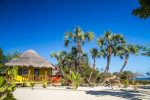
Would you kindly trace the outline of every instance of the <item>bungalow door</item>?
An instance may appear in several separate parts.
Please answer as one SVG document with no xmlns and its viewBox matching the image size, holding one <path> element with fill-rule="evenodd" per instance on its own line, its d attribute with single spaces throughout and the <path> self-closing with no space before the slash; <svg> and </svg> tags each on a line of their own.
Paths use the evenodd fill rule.
<svg viewBox="0 0 150 100">
<path fill-rule="evenodd" d="M 34 69 L 34 79 L 35 81 L 39 81 L 40 77 L 39 79 L 39 69 Z"/>
</svg>

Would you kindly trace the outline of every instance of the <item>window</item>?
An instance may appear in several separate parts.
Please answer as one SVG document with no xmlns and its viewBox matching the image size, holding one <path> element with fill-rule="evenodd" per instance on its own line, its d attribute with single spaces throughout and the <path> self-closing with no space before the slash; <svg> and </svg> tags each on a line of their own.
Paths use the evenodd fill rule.
<svg viewBox="0 0 150 100">
<path fill-rule="evenodd" d="M 34 74 L 35 76 L 39 76 L 39 69 L 34 69 Z"/>
<path fill-rule="evenodd" d="M 22 75 L 28 75 L 28 69 L 22 69 Z"/>
<path fill-rule="evenodd" d="M 18 75 L 22 75 L 22 69 L 20 67 L 18 70 Z"/>
<path fill-rule="evenodd" d="M 18 75 L 24 75 L 22 76 L 28 75 L 28 69 L 19 68 L 18 71 Z"/>
</svg>

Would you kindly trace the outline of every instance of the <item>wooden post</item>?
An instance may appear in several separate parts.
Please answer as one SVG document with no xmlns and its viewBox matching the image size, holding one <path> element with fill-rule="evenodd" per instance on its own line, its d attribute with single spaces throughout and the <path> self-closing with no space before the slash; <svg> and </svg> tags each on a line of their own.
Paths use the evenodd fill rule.
<svg viewBox="0 0 150 100">
<path fill-rule="evenodd" d="M 47 82 L 47 68 L 45 68 L 45 79 Z"/>
<path fill-rule="evenodd" d="M 31 67 L 29 67 L 28 70 L 28 81 L 30 81 L 30 79 Z"/>
</svg>

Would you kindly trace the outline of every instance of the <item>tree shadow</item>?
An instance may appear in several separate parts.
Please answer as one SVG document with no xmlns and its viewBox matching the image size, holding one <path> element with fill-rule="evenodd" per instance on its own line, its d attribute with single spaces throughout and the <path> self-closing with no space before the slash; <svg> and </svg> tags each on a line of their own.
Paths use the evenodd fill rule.
<svg viewBox="0 0 150 100">
<path fill-rule="evenodd" d="M 138 88 L 145 89 L 150 89 L 150 86 L 142 86 Z"/>
<path fill-rule="evenodd" d="M 113 96 L 124 98 L 130 100 L 143 100 L 144 95 L 142 93 L 138 92 L 123 90 L 118 91 L 110 90 L 106 90 L 104 91 L 86 91 L 86 95 L 87 94 L 98 96 L 104 96 L 108 95 Z"/>
</svg>

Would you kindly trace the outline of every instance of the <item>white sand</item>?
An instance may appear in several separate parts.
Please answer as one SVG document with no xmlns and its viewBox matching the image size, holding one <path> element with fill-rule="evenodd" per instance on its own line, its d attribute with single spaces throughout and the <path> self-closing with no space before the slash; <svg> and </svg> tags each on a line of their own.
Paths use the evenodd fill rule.
<svg viewBox="0 0 150 100">
<path fill-rule="evenodd" d="M 66 87 L 49 87 L 42 89 L 44 88 L 35 87 L 34 91 L 33 89 L 32 91 L 31 88 L 17 88 L 15 92 L 13 93 L 16 99 L 21 100 L 127 100 L 135 98 L 137 99 L 141 98 L 146 100 L 150 100 L 149 97 L 145 96 L 141 96 L 137 95 L 140 93 L 131 93 L 123 91 L 121 91 L 118 89 L 113 90 L 110 88 L 102 87 L 102 86 L 100 87 L 96 87 L 92 88 L 86 87 L 79 87 L 77 91 L 73 91 L 70 89 L 66 89 Z M 129 87 L 128 90 L 130 89 Z"/>
</svg>

